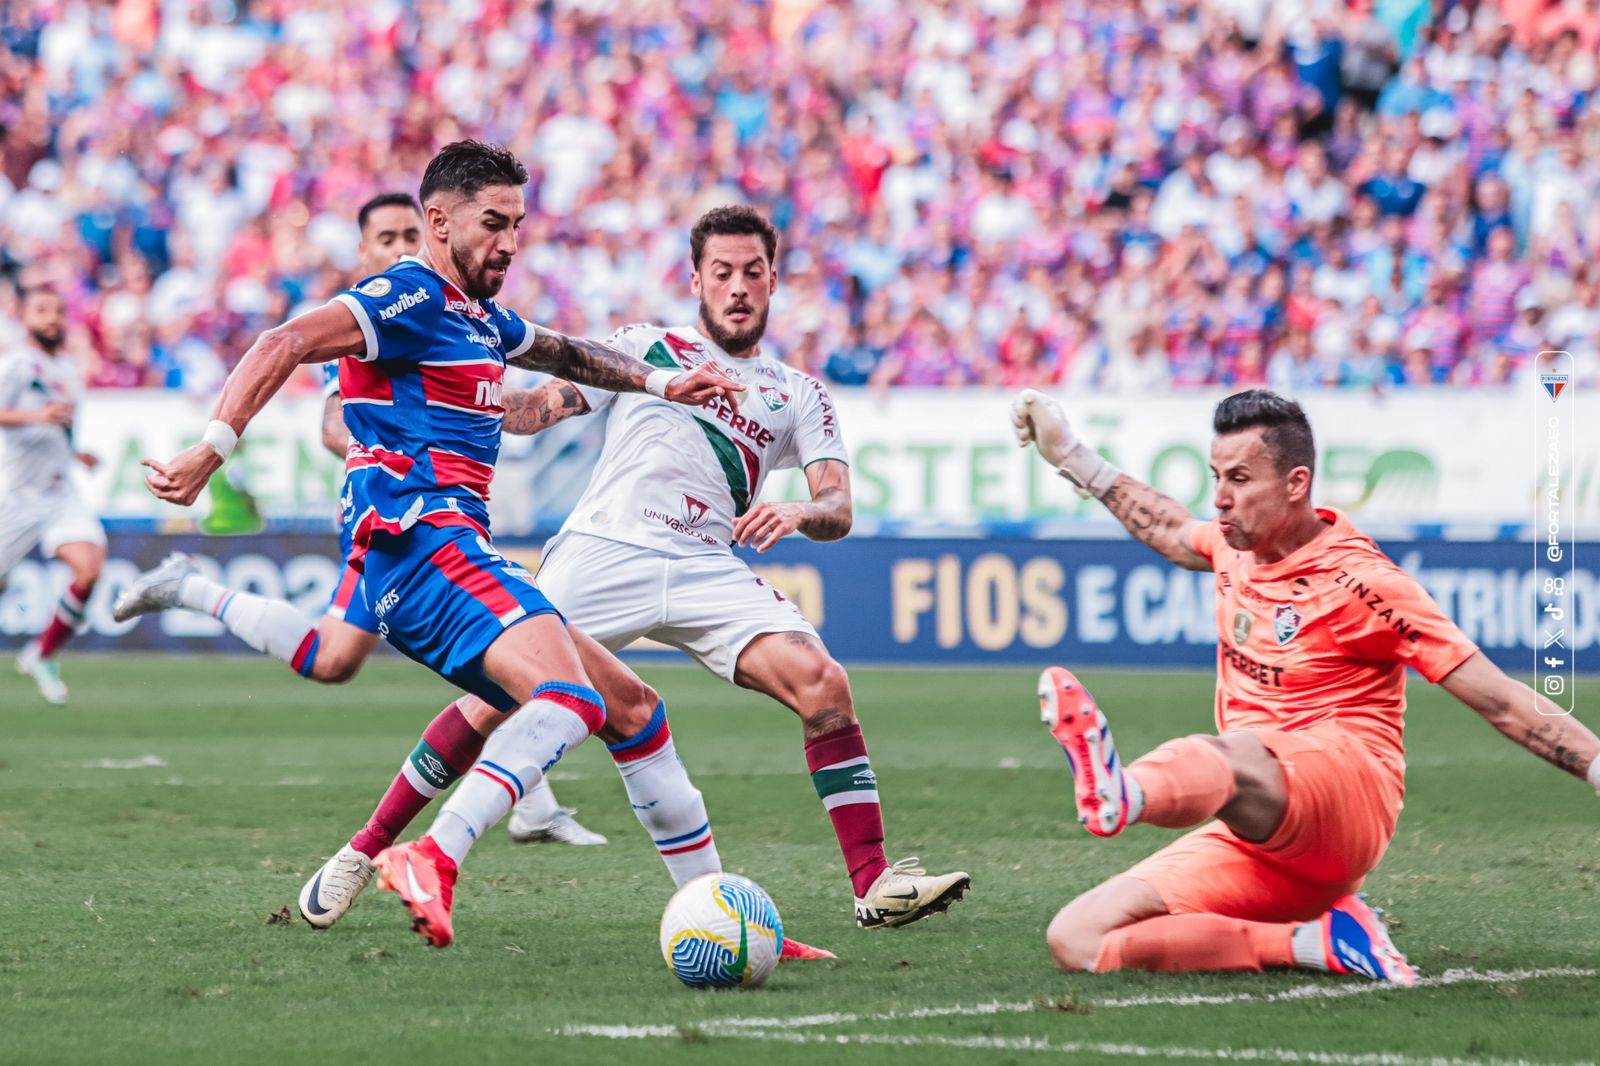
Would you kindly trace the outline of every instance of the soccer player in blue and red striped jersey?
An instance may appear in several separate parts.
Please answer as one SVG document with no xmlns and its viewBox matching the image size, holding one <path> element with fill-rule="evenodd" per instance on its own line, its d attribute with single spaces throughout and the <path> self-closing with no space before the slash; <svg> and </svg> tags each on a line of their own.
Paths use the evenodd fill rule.
<svg viewBox="0 0 1600 1066">
<path fill-rule="evenodd" d="M 379 641 L 379 623 L 368 602 L 361 573 L 348 563 L 352 547 L 351 528 L 340 524 L 342 573 L 322 615 L 310 618 L 292 602 L 226 586 L 207 577 L 193 558 L 178 552 L 125 587 L 113 605 L 113 618 L 122 622 L 147 612 L 176 608 L 211 615 L 252 647 L 282 660 L 303 677 L 330 685 L 351 681 Z M 380 275 L 421 249 L 422 215 L 414 196 L 403 192 L 386 192 L 370 198 L 358 211 L 358 281 Z M 300 897 L 301 914 L 314 927 L 328 927 L 338 920 L 374 873 L 371 861 L 385 844 L 381 839 L 365 842 L 366 853 L 347 846 L 309 880 Z M 572 811 L 561 808 L 547 781 L 528 788 L 518 818 L 512 819 L 512 836 L 519 841 L 605 844 L 606 838 L 581 826 Z M 321 364 L 324 388 L 321 436 L 324 447 L 344 463 L 351 439 L 344 421 L 337 360 Z"/>
<path fill-rule="evenodd" d="M 424 227 L 422 252 L 259 337 L 229 378 L 202 441 L 167 463 L 148 460 L 147 486 L 159 499 L 191 505 L 251 420 L 300 365 L 340 359 L 340 385 L 351 442 L 343 519 L 352 526 L 351 562 L 363 572 L 381 634 L 404 653 L 480 699 L 453 703 L 431 723 L 353 845 L 390 842 L 430 800 L 471 766 L 489 733 L 514 713 L 537 735 L 541 758 L 526 774 L 534 782 L 570 749 L 597 732 L 610 744 L 622 744 L 648 727 L 660 700 L 601 646 L 570 628 L 521 567 L 500 556 L 491 541 L 486 501 L 500 442 L 503 368 L 509 363 L 616 391 L 648 391 L 672 402 L 698 405 L 718 397 L 735 403 L 742 388 L 710 362 L 688 372 L 658 369 L 594 341 L 571 338 L 530 324 L 494 302 L 516 250 L 527 170 L 504 148 L 467 141 L 446 146 L 429 164 L 421 186 Z M 400 893 L 418 931 L 437 946 L 450 943 L 455 862 L 429 837 L 389 847 L 376 857 L 381 886 Z"/>
</svg>

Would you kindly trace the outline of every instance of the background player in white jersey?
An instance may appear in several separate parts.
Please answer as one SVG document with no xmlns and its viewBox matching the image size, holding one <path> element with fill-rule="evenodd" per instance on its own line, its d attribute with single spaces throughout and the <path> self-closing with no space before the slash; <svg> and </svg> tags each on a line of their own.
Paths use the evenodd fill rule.
<svg viewBox="0 0 1600 1066">
<path fill-rule="evenodd" d="M 664 369 L 692 369 L 710 360 L 746 387 L 738 404 L 717 399 L 692 409 L 555 381 L 506 405 L 505 430 L 531 433 L 570 416 L 610 408 L 603 452 L 585 494 L 546 551 L 536 582 L 573 624 L 613 651 L 643 636 L 676 646 L 719 677 L 772 696 L 802 718 L 807 766 L 839 840 L 854 889 L 857 924 L 870 928 L 908 924 L 959 899 L 971 881 L 964 871 L 928 877 L 909 860 L 891 868 L 885 857 L 877 784 L 854 711 L 848 678 L 802 613 L 730 551 L 732 541 L 764 551 L 793 531 L 823 542 L 844 537 L 853 521 L 847 457 L 832 403 L 822 383 L 760 351 L 775 277 L 776 233 L 765 219 L 748 207 L 722 207 L 703 215 L 691 232 L 692 288 L 701 301 L 697 328 L 629 326 L 606 343 Z M 524 733 L 515 720 L 493 734 L 474 773 L 465 776 L 428 834 L 462 855 L 509 807 L 511 791 L 495 771 L 528 763 Z M 719 869 L 701 807 L 655 841 L 676 880 Z M 677 760 L 671 747 L 648 728 L 612 750 L 636 806 L 651 791 L 648 778 Z M 804 468 L 812 497 L 809 501 L 753 504 L 769 471 L 781 468 Z"/>
<path fill-rule="evenodd" d="M 17 660 L 17 671 L 33 678 L 45 700 L 63 705 L 69 696 L 54 658 L 64 644 L 84 626 L 86 605 L 106 558 L 106 537 L 98 518 L 73 488 L 71 477 L 74 466 L 95 467 L 97 459 L 73 446 L 72 426 L 81 385 L 80 371 L 60 352 L 65 338 L 65 303 L 57 293 L 41 286 L 22 293 L 19 315 L 28 341 L 0 354 L 0 436 L 4 442 L 0 469 L 0 581 L 36 544 L 45 555 L 61 559 L 71 571 L 71 581 L 42 634 L 25 645 Z"/>
</svg>

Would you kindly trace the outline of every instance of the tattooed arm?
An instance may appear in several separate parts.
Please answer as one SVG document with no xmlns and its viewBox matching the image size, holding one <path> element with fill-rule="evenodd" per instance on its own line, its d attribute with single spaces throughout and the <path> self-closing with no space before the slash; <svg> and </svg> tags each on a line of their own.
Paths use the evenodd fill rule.
<svg viewBox="0 0 1600 1066">
<path fill-rule="evenodd" d="M 1191 570 L 1211 571 L 1211 562 L 1190 548 L 1190 535 L 1198 520 L 1189 510 L 1158 491 L 1120 471 L 1076 436 L 1057 402 L 1034 389 L 1024 389 L 1012 404 L 1011 419 L 1020 446 L 1034 445 L 1041 456 L 1078 488 L 1081 496 L 1098 498 L 1134 537 L 1175 564 Z"/>
<path fill-rule="evenodd" d="M 540 371 L 613 392 L 643 392 L 647 378 L 655 368 L 599 341 L 565 335 L 530 323 L 533 339 L 526 351 L 508 360 L 510 364 L 527 369 Z"/>
<path fill-rule="evenodd" d="M 1577 777 L 1585 778 L 1600 791 L 1600 772 L 1595 763 L 1600 754 L 1600 738 L 1572 716 L 1524 684 L 1506 675 L 1480 651 L 1474 654 L 1441 681 L 1441 686 L 1495 727 L 1499 732 L 1540 758 Z"/>
<path fill-rule="evenodd" d="M 504 432 L 519 435 L 533 435 L 568 418 L 588 413 L 591 409 L 577 388 L 567 381 L 553 380 L 533 389 L 507 389 L 502 397 L 505 411 L 502 427 Z"/>
<path fill-rule="evenodd" d="M 529 323 L 532 338 L 527 350 L 507 360 L 511 365 L 542 372 L 613 392 L 652 392 L 667 401 L 695 406 L 718 396 L 731 402 L 737 402 L 737 393 L 744 392 L 744 387 L 726 376 L 715 362 L 709 360 L 692 371 L 675 371 L 664 379 L 662 384 L 646 387 L 652 376 L 661 370 L 601 342 L 585 338 L 570 337 Z"/>
<path fill-rule="evenodd" d="M 1175 564 L 1190 570 L 1207 571 L 1212 569 L 1211 562 L 1190 548 L 1192 528 L 1200 522 L 1187 508 L 1152 487 L 1124 474 L 1119 474 L 1101 499 L 1107 508 L 1135 538 Z"/>
</svg>

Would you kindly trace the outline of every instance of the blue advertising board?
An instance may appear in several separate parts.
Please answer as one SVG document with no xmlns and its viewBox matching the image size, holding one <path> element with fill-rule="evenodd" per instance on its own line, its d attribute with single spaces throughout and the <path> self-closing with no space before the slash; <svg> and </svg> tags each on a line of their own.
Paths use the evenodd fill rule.
<svg viewBox="0 0 1600 1066">
<path fill-rule="evenodd" d="M 811 617 L 835 653 L 845 662 L 917 664 L 1047 664 L 1207 667 L 1215 661 L 1212 575 L 1179 570 L 1130 539 L 1039 539 L 991 536 L 956 539 L 863 537 L 825 545 L 790 537 L 764 556 L 748 555 L 760 573 Z M 144 534 L 113 535 L 110 562 L 89 606 L 89 631 L 72 646 L 84 650 L 241 651 L 245 648 L 208 617 L 178 611 L 121 626 L 111 621 L 108 605 L 123 582 L 177 548 L 196 554 L 210 573 L 230 585 L 289 599 L 310 614 L 320 612 L 339 576 L 332 535 L 270 533 L 238 537 Z M 1499 664 L 1521 673 L 1531 669 L 1534 659 L 1536 585 L 1545 576 L 1532 570 L 1533 543 L 1418 540 L 1388 540 L 1381 545 L 1402 567 L 1420 579 L 1450 616 Z M 31 559 L 14 568 L 0 594 L 0 644 L 12 647 L 43 628 L 68 577 L 63 566 Z M 1568 637 L 1580 670 L 1600 671 L 1600 543 L 1578 544 L 1571 579 L 1576 599 Z M 536 565 L 538 543 L 502 544 L 507 554 Z"/>
</svg>

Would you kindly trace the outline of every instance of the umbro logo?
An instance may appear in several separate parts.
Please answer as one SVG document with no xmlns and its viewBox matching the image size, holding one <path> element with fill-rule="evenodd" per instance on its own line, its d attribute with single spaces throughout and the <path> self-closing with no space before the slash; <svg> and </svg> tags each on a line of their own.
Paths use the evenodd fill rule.
<svg viewBox="0 0 1600 1066">
<path fill-rule="evenodd" d="M 419 758 L 419 769 L 430 782 L 447 782 L 450 773 L 441 760 L 429 752 L 422 752 Z"/>
</svg>

